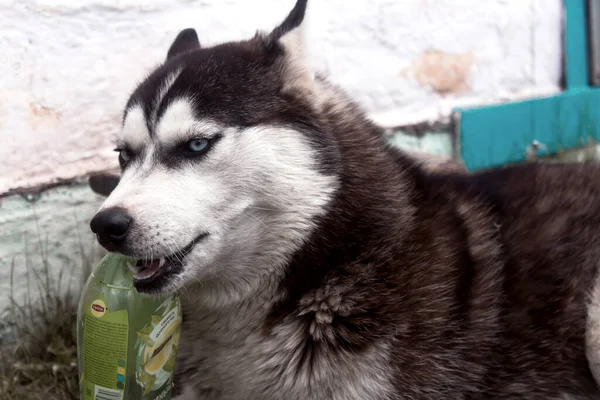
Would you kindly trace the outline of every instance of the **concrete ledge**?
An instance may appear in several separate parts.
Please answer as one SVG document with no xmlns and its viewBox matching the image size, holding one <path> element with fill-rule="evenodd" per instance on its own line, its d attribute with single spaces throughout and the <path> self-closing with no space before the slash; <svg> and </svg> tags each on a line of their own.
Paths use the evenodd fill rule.
<svg viewBox="0 0 600 400">
<path fill-rule="evenodd" d="M 56 279 L 62 274 L 61 287 L 78 284 L 83 277 L 84 258 L 95 260 L 101 252 L 87 224 L 102 202 L 102 198 L 91 191 L 86 181 L 50 189 L 33 196 L 14 195 L 0 199 L 0 278 L 0 312 L 8 306 L 11 293 L 17 299 L 23 299 L 29 289 L 34 298 L 38 291 L 35 280 L 35 271 L 44 275 L 45 261 L 51 275 Z"/>
</svg>

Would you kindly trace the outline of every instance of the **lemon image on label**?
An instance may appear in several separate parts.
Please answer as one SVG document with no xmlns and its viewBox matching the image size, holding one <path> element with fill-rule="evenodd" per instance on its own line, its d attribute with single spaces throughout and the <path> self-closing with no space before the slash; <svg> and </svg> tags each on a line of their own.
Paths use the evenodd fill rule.
<svg viewBox="0 0 600 400">
<path fill-rule="evenodd" d="M 144 364 L 144 368 L 148 374 L 154 374 L 166 364 L 172 351 L 173 347 L 173 336 L 170 336 L 166 341 L 158 346 L 158 348 L 147 348 L 147 349 L 144 355 L 145 360 Z"/>
<path fill-rule="evenodd" d="M 163 315 L 156 315 L 152 316 L 151 323 L 147 325 L 141 330 L 137 332 L 138 340 L 138 348 L 137 370 L 136 377 L 138 382 L 144 389 L 144 394 L 156 391 L 169 381 L 172 375 L 175 365 L 177 349 L 179 342 L 181 323 L 181 314 L 177 303 L 166 304 L 167 312 Z"/>
</svg>

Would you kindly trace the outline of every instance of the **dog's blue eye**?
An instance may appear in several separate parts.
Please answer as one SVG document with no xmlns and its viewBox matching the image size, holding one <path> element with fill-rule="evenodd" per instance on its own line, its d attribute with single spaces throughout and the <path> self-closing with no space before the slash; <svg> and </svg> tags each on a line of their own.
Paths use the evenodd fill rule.
<svg viewBox="0 0 600 400">
<path fill-rule="evenodd" d="M 209 139 L 192 139 L 194 140 L 190 140 L 187 144 L 187 149 L 192 152 L 200 152 L 204 150 L 208 147 L 209 143 Z"/>
<path fill-rule="evenodd" d="M 125 162 L 129 161 L 131 157 L 131 153 L 127 150 L 123 149 L 119 151 L 119 155 L 121 159 Z"/>
</svg>

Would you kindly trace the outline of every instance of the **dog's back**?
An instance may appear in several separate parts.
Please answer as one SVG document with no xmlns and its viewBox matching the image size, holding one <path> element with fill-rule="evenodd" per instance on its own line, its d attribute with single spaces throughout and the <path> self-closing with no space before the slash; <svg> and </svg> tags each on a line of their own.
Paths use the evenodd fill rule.
<svg viewBox="0 0 600 400">
<path fill-rule="evenodd" d="M 428 367 L 439 371 L 440 381 L 450 382 L 436 388 L 454 386 L 456 398 L 513 398 L 544 399 L 570 395 L 596 399 L 600 394 L 590 368 L 588 355 L 597 360 L 598 344 L 591 339 L 599 334 L 592 331 L 600 316 L 592 305 L 598 302 L 597 282 L 600 230 L 600 208 L 596 200 L 600 198 L 599 166 L 589 163 L 576 165 L 546 164 L 522 165 L 470 175 L 425 175 L 422 171 L 414 175 L 424 193 L 418 203 L 426 209 L 445 208 L 445 212 L 437 211 L 434 220 L 445 219 L 444 228 L 436 228 L 435 241 L 454 241 L 451 258 L 446 260 L 446 267 L 455 271 L 456 279 L 445 279 L 446 291 L 440 290 L 443 304 L 455 304 L 446 321 L 431 329 L 441 352 L 455 352 L 444 362 L 438 362 L 444 357 L 426 357 L 431 348 L 414 357 L 430 358 Z M 408 337 L 396 361 L 402 363 L 408 349 L 413 348 L 414 337 Z M 428 342 L 433 336 L 423 329 L 421 340 Z M 439 244 L 422 250 L 431 257 Z M 424 278 L 425 287 L 436 278 Z M 408 384 L 400 372 L 400 384 Z M 426 369 L 421 369 L 422 375 L 430 376 Z M 436 262 L 428 260 L 430 267 Z M 444 275 L 433 271 L 434 276 Z"/>
</svg>

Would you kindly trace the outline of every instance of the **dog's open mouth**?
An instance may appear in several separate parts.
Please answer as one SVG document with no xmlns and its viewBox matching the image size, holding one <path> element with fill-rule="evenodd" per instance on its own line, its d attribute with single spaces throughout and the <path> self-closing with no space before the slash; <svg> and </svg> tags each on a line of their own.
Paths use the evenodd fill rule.
<svg viewBox="0 0 600 400">
<path fill-rule="evenodd" d="M 129 263 L 128 265 L 134 276 L 134 280 L 138 282 L 153 280 L 167 275 L 174 272 L 178 272 L 186 261 L 186 257 L 192 250 L 196 244 L 207 236 L 207 233 L 200 235 L 179 251 L 159 258 L 151 259 L 138 259 L 135 264 Z"/>
</svg>

